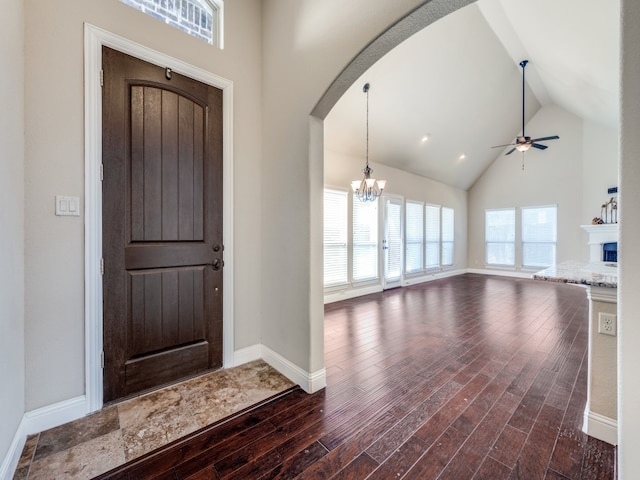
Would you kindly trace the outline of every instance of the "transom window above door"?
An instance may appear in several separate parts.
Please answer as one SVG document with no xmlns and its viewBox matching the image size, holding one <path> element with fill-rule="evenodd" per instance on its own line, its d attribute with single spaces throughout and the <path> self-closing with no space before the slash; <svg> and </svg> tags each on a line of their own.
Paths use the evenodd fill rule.
<svg viewBox="0 0 640 480">
<path fill-rule="evenodd" d="M 119 0 L 122 2 L 189 34 L 221 49 L 223 48 L 223 0 Z"/>
</svg>

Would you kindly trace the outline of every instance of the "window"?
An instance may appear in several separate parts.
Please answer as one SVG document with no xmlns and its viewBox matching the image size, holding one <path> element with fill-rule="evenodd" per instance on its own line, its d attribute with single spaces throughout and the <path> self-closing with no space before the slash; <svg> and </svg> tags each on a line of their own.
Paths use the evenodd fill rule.
<svg viewBox="0 0 640 480">
<path fill-rule="evenodd" d="M 327 287 L 345 284 L 348 282 L 348 274 L 347 270 L 348 260 L 348 230 L 347 221 L 348 217 L 347 210 L 347 191 L 324 189 L 324 286 Z"/>
<path fill-rule="evenodd" d="M 354 282 L 373 280 L 378 279 L 378 200 L 371 202 L 362 202 L 353 195 L 353 265 L 352 278 Z"/>
<path fill-rule="evenodd" d="M 425 210 L 425 268 L 429 269 L 440 268 L 440 206 L 426 205 Z"/>
<path fill-rule="evenodd" d="M 424 223 L 423 202 L 406 201 L 405 246 L 405 272 L 408 274 L 420 272 L 423 268 L 423 251 L 424 229 Z"/>
<path fill-rule="evenodd" d="M 385 285 L 401 282 L 403 272 L 402 255 L 403 244 L 402 239 L 403 224 L 402 209 L 402 200 L 386 197 L 384 203 L 384 235 L 382 240 L 383 252 L 383 272 Z"/>
<path fill-rule="evenodd" d="M 121 0 L 122 2 L 187 33 L 219 48 L 223 48 L 222 26 L 223 22 L 223 0 Z"/>
<path fill-rule="evenodd" d="M 485 215 L 485 261 L 486 265 L 515 267 L 515 208 L 509 209 L 486 210 Z"/>
<path fill-rule="evenodd" d="M 454 262 L 454 210 L 446 207 L 442 207 L 442 266 L 453 266 Z"/>
<path fill-rule="evenodd" d="M 522 207 L 522 266 L 525 268 L 547 267 L 555 264 L 556 258 L 557 228 L 557 206 L 541 206 L 539 207 Z"/>
</svg>

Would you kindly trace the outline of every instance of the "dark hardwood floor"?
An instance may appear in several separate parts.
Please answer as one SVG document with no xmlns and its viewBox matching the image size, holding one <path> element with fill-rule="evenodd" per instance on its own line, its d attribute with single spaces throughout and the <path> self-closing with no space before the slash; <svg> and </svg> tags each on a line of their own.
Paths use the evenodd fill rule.
<svg viewBox="0 0 640 480">
<path fill-rule="evenodd" d="M 584 288 L 537 281 L 468 274 L 327 305 L 325 311 L 325 353 L 328 387 L 312 396 L 296 389 L 102 476 L 101 479 L 365 479 L 492 479 L 605 480 L 614 478 L 615 448 L 581 432 L 587 385 L 588 304 Z"/>
</svg>

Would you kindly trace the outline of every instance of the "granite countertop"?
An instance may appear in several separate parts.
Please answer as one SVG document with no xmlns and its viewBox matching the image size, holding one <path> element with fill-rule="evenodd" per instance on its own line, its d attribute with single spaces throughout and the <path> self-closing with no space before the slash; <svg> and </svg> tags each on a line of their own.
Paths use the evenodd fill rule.
<svg viewBox="0 0 640 480">
<path fill-rule="evenodd" d="M 541 271 L 534 274 L 532 279 L 563 283 L 567 283 L 612 288 L 617 288 L 617 283 L 618 275 L 616 263 L 592 263 L 570 262 L 564 262 Z"/>
</svg>

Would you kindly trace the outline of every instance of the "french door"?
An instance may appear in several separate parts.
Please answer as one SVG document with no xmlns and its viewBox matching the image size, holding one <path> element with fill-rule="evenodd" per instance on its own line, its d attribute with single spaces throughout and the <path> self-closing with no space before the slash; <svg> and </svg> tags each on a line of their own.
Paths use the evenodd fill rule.
<svg viewBox="0 0 640 480">
<path fill-rule="evenodd" d="M 383 208 L 381 210 L 383 217 L 382 222 L 383 230 L 381 235 L 382 239 L 383 283 L 383 289 L 388 289 L 401 286 L 403 278 L 403 198 L 389 195 L 382 195 Z"/>
</svg>

